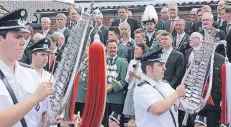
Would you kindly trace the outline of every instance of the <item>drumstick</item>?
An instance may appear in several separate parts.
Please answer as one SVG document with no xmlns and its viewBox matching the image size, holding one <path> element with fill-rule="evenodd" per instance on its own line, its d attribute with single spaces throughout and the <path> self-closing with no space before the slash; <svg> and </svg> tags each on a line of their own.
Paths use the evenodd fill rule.
<svg viewBox="0 0 231 127">
<path fill-rule="evenodd" d="M 79 127 L 78 126 L 80 120 L 77 118 L 75 125 L 75 127 Z M 80 116 L 80 112 L 79 110 L 77 116 Z"/>
<path fill-rule="evenodd" d="M 57 57 L 55 55 L 53 62 L 53 64 L 51 74 L 49 80 L 50 82 L 52 79 L 52 77 L 54 72 L 55 62 Z"/>
</svg>

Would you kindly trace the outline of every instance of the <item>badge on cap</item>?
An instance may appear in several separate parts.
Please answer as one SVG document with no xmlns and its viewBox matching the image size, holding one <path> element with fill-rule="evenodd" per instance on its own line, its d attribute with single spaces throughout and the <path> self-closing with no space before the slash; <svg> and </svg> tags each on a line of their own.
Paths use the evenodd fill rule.
<svg viewBox="0 0 231 127">
<path fill-rule="evenodd" d="M 44 43 L 43 48 L 49 48 L 47 44 L 45 44 Z"/>
<path fill-rule="evenodd" d="M 23 9 L 21 12 L 21 16 L 25 16 L 26 13 Z"/>
<path fill-rule="evenodd" d="M 25 26 L 26 22 L 24 20 L 20 19 L 19 18 L 18 23 L 20 26 Z"/>
</svg>

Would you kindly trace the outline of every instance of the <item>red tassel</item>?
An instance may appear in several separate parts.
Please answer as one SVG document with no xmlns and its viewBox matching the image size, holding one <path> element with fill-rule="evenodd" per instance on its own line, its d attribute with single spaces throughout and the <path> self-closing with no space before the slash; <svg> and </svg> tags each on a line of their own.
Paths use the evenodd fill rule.
<svg viewBox="0 0 231 127">
<path fill-rule="evenodd" d="M 70 108 L 70 121 L 74 121 L 74 115 L 75 107 L 75 103 L 77 95 L 78 89 L 78 84 L 80 73 L 81 72 L 79 72 L 76 77 L 74 83 L 72 94 Z"/>
<path fill-rule="evenodd" d="M 106 98 L 106 70 L 105 53 L 103 44 L 100 42 L 94 42 L 90 45 L 89 50 L 89 67 L 88 72 L 89 70 L 88 77 L 88 83 L 87 87 L 86 100 L 84 112 L 81 123 L 81 127 L 98 127 L 100 126 L 102 121 L 105 108 Z"/>
<path fill-rule="evenodd" d="M 226 95 L 227 97 L 226 92 L 226 64 L 223 64 L 222 67 L 222 76 L 221 74 L 222 78 L 222 96 L 221 111 L 221 124 L 226 124 L 227 122 L 227 116 L 228 118 L 227 111 L 228 111 L 227 106 L 227 100 Z"/>
</svg>

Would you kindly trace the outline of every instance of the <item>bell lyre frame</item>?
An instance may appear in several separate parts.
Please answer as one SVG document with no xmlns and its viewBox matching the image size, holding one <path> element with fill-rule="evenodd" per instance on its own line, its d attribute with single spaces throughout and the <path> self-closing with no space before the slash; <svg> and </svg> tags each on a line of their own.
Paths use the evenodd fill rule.
<svg viewBox="0 0 231 127">
<path fill-rule="evenodd" d="M 223 44 L 225 48 L 225 52 L 226 50 L 226 46 L 227 42 L 222 40 L 223 41 L 218 41 L 216 40 L 218 39 L 214 38 L 216 33 L 215 29 L 211 29 L 207 34 L 206 32 L 206 41 L 203 41 L 200 49 L 196 51 L 192 51 L 194 54 L 194 59 L 187 70 L 182 80 L 182 84 L 184 84 L 186 89 L 186 93 L 185 97 L 180 98 L 180 105 L 179 109 L 184 111 L 186 112 L 184 118 L 182 125 L 182 126 L 186 126 L 187 125 L 187 121 L 189 114 L 194 114 L 200 112 L 206 104 L 208 99 L 209 99 L 212 87 L 213 73 L 213 66 L 215 50 L 216 50 L 217 46 Z M 207 92 L 206 89 L 206 85 L 208 86 Z"/>
</svg>

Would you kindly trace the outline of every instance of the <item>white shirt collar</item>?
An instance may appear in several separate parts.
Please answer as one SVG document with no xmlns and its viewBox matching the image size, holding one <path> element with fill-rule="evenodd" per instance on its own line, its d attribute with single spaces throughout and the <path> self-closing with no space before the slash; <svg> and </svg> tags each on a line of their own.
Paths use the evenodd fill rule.
<svg viewBox="0 0 231 127">
<path fill-rule="evenodd" d="M 174 20 L 175 21 L 179 19 L 179 16 L 178 16 L 175 18 L 170 20 Z"/>
<path fill-rule="evenodd" d="M 64 32 L 66 28 L 65 26 L 64 28 L 60 29 L 57 30 L 61 32 L 64 33 Z"/>
<path fill-rule="evenodd" d="M 48 30 L 43 30 L 43 33 L 48 33 L 50 29 L 46 29 Z"/>
<path fill-rule="evenodd" d="M 144 80 L 148 82 L 153 86 L 155 86 L 159 84 L 159 81 L 157 82 L 152 79 L 146 75 L 143 75 L 142 78 L 142 80 Z"/>
<path fill-rule="evenodd" d="M 170 54 L 172 52 L 173 48 L 171 47 L 172 48 L 165 50 L 167 49 L 163 49 L 163 52 L 166 53 Z"/>
<path fill-rule="evenodd" d="M 127 22 L 127 18 L 128 19 L 127 17 L 123 22 Z M 120 24 L 122 22 L 120 18 Z"/>
<path fill-rule="evenodd" d="M 103 25 L 101 24 L 98 28 L 99 31 L 101 29 Z"/>
<path fill-rule="evenodd" d="M 177 37 L 181 36 L 179 37 L 183 38 L 185 36 L 185 32 L 183 32 L 183 33 L 179 35 L 177 32 Z"/>
<path fill-rule="evenodd" d="M 17 60 L 15 63 L 15 73 L 13 73 L 9 66 L 4 62 L 5 61 L 0 60 L 0 71 L 1 69 L 6 78 L 8 76 L 14 76 L 17 72 L 18 74 L 19 66 L 20 66 Z"/>
<path fill-rule="evenodd" d="M 194 51 L 200 50 L 202 46 L 201 42 L 200 45 L 196 47 L 193 48 Z"/>
</svg>

